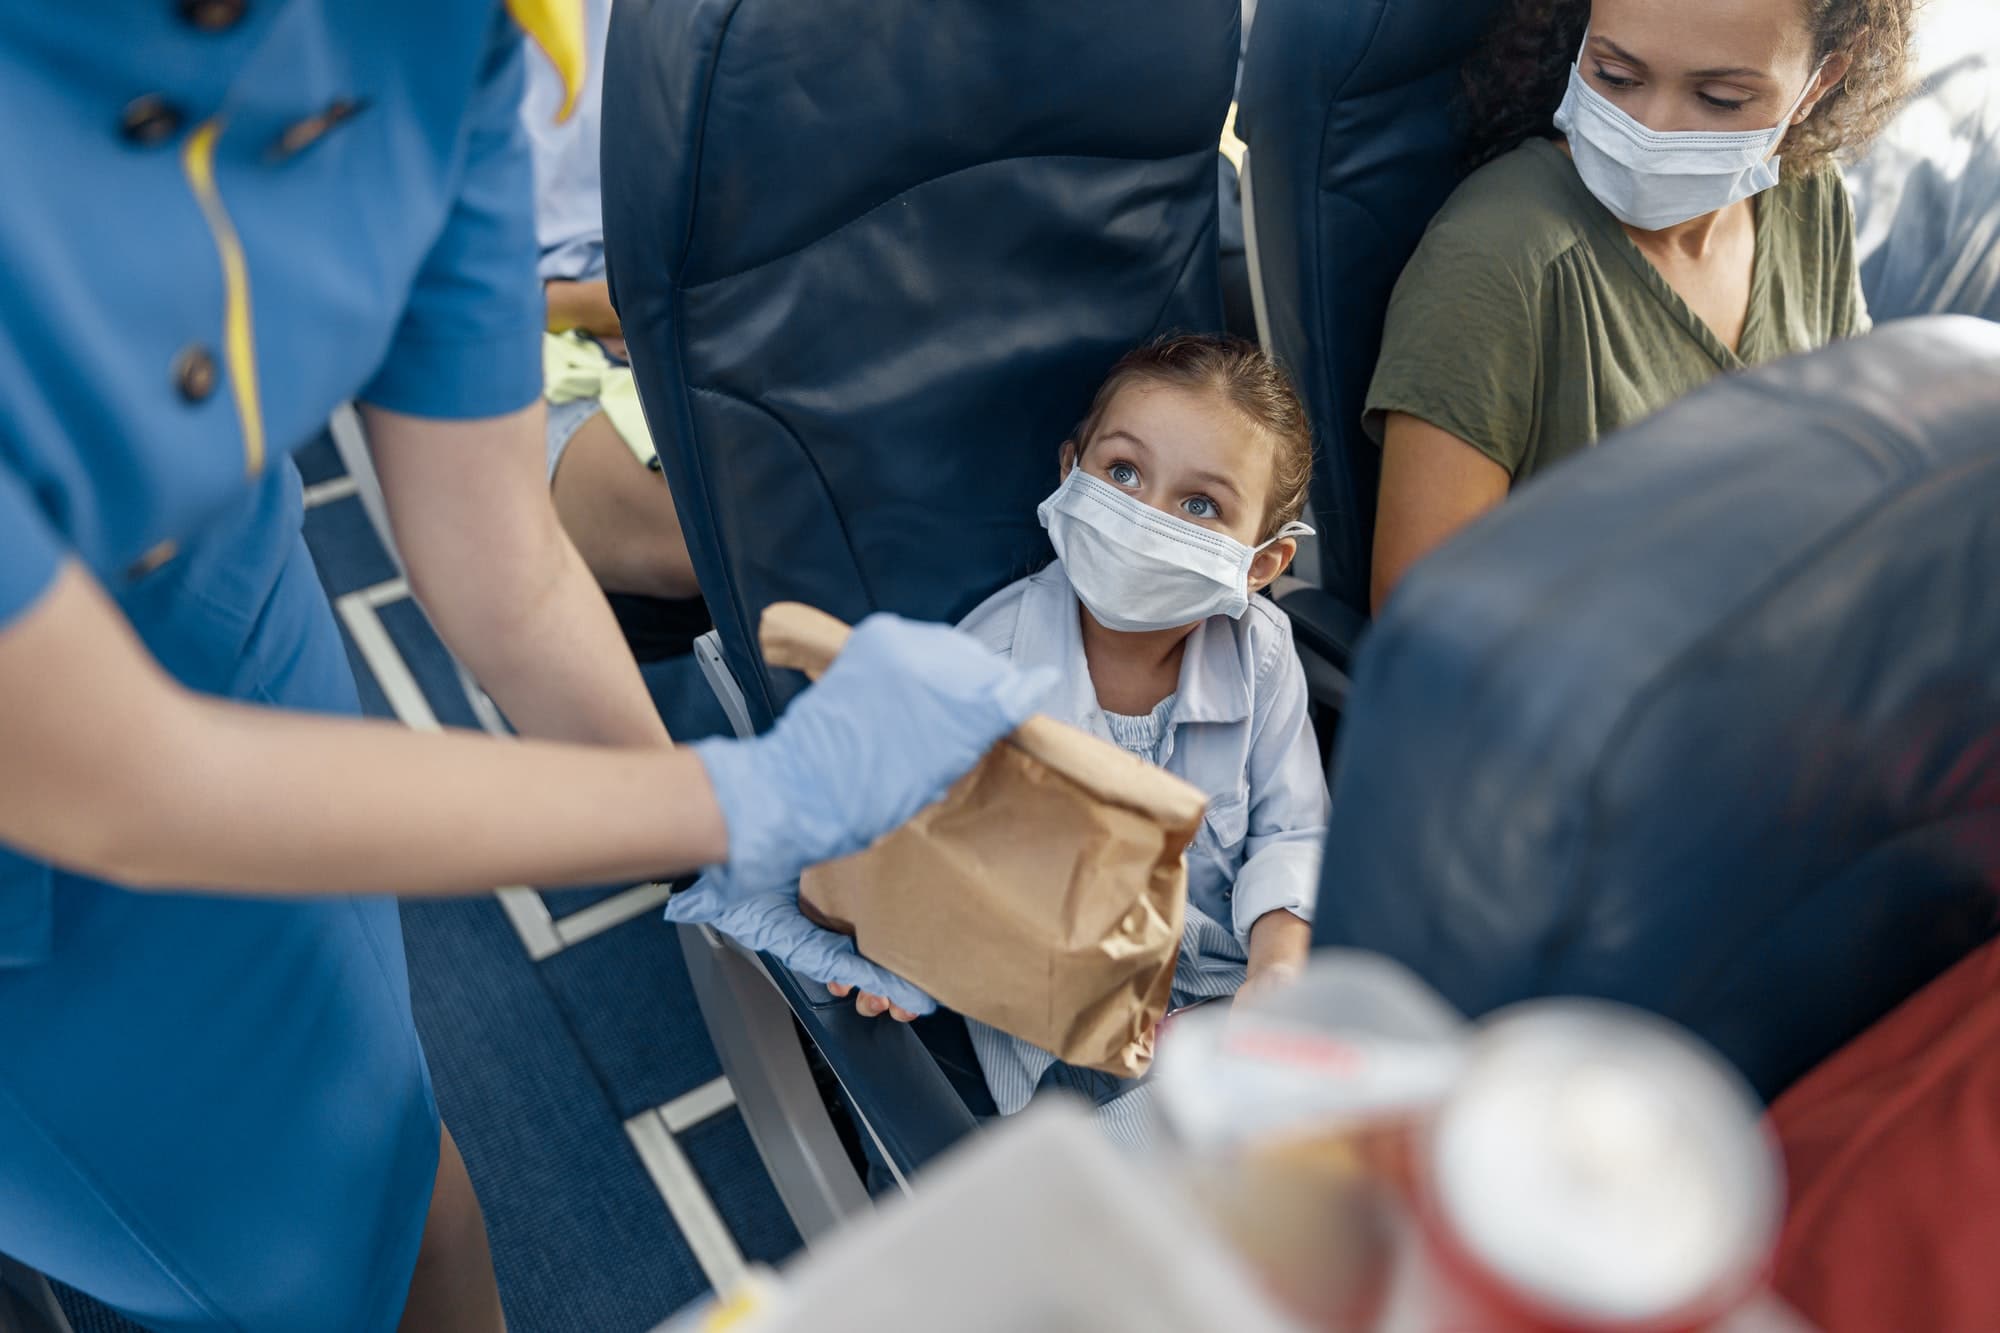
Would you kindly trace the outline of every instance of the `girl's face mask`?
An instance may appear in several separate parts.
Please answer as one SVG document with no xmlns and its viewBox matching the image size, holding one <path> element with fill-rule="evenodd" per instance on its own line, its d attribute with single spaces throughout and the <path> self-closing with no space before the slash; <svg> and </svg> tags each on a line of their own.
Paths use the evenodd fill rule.
<svg viewBox="0 0 2000 1333">
<path fill-rule="evenodd" d="M 1640 230 L 1660 230 L 1711 213 L 1769 188 L 1779 181 L 1780 160 L 1773 155 L 1789 124 L 1816 80 L 1823 61 L 1784 116 L 1770 129 L 1743 132 L 1651 131 L 1586 82 L 1580 68 L 1582 49 L 1570 69 L 1567 92 L 1554 117 L 1555 128 L 1566 136 L 1578 174 L 1592 194 L 1621 221 Z"/>
<path fill-rule="evenodd" d="M 1268 541 L 1255 547 L 1157 510 L 1077 466 L 1036 511 L 1080 600 L 1101 625 L 1117 631 L 1144 632 L 1181 627 L 1219 614 L 1237 619 L 1248 609 L 1250 566 L 1258 554 L 1282 538 L 1312 535 L 1310 526 L 1290 522 Z"/>
</svg>

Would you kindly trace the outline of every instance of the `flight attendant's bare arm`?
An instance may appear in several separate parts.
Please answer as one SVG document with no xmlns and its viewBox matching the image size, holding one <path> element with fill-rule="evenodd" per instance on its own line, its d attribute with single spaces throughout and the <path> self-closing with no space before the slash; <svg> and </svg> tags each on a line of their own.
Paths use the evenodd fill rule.
<svg viewBox="0 0 2000 1333">
<path fill-rule="evenodd" d="M 315 716 L 221 701 L 187 692 L 158 666 L 93 577 L 72 562 L 33 608 L 0 635 L 0 841 L 86 874 L 139 887 L 177 886 L 283 894 L 328 892 L 471 893 L 505 884 L 606 882 L 672 873 L 723 860 L 728 838 L 704 770 L 693 751 L 653 742 L 610 746 L 494 738 L 472 733 L 424 734 L 388 722 Z M 570 718 L 580 726 L 616 726 L 608 715 Z"/>
<path fill-rule="evenodd" d="M 482 423 L 446 424 L 374 411 L 369 418 L 393 520 L 414 585 L 444 633 L 528 738 L 414 733 L 394 724 L 296 713 L 196 696 L 168 677 L 91 574 L 65 562 L 36 601 L 0 631 L 0 842 L 75 871 L 124 884 L 260 893 L 473 893 L 512 883 L 559 885 L 667 875 L 727 861 L 731 873 L 712 887 L 723 904 L 780 886 L 810 863 L 866 845 L 930 801 L 1032 711 L 1047 681 L 1015 671 L 956 630 L 875 616 L 861 624 L 826 677 L 800 696 L 768 737 L 696 752 L 671 746 L 602 599 L 552 515 L 533 454 L 541 433 L 538 408 Z M 845 956 L 818 964 L 851 975 L 869 965 Z M 918 713 L 935 723 L 897 729 Z"/>
<path fill-rule="evenodd" d="M 666 745 L 668 736 L 600 590 L 557 519 L 546 476 L 543 406 L 539 404 L 501 418 L 465 421 L 431 420 L 364 406 L 364 425 L 412 588 L 445 641 L 523 735 L 607 744 Z"/>
</svg>

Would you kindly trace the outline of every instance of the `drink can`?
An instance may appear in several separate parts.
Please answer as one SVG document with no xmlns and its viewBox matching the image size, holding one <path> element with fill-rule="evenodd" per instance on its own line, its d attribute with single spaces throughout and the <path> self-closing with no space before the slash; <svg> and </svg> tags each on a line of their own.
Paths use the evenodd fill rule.
<svg viewBox="0 0 2000 1333">
<path fill-rule="evenodd" d="M 1411 1243 L 1403 1248 L 1381 1329 L 1387 1333 L 1677 1333 L 1711 1327 L 1758 1293 L 1783 1215 L 1781 1160 L 1754 1094 L 1731 1066 L 1679 1029 L 1639 1010 L 1597 1001 L 1547 1000 L 1518 1005 L 1491 1018 L 1471 1044 L 1461 1074 L 1421 1131 L 1416 1153 Z"/>
</svg>

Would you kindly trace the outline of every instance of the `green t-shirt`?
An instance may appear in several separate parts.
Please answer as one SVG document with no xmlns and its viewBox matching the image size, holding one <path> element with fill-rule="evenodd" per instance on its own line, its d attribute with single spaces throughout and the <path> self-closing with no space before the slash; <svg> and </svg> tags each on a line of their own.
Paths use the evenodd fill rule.
<svg viewBox="0 0 2000 1333">
<path fill-rule="evenodd" d="M 1865 331 L 1869 324 L 1859 284 L 1851 206 L 1837 171 L 1785 180 L 1755 199 L 1755 258 L 1747 317 L 1737 351 L 1729 349 L 1677 294 L 1582 182 L 1568 156 L 1551 140 L 1534 139 L 1483 167 L 1458 187 L 1434 220 L 1393 291 L 1379 360 L 1367 399 L 1366 430 L 1380 445 L 1384 412 L 1404 411 L 1466 440 L 1521 480 L 1667 404 L 1718 375 Z"/>
</svg>

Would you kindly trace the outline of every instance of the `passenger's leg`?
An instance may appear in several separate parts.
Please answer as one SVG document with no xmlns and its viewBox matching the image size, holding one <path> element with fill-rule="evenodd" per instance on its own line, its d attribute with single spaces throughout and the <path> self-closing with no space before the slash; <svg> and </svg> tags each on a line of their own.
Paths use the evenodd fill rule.
<svg viewBox="0 0 2000 1333">
<path fill-rule="evenodd" d="M 579 426 L 563 451 L 552 482 L 553 501 L 566 531 L 602 587 L 608 590 L 674 600 L 697 596 L 699 591 L 671 495 L 662 477 L 641 464 L 601 411 Z"/>
<path fill-rule="evenodd" d="M 439 1160 L 422 1243 L 399 1328 L 400 1333 L 504 1333 L 505 1325 L 483 1218 L 462 1159 L 447 1128 L 441 1126 Z"/>
</svg>

